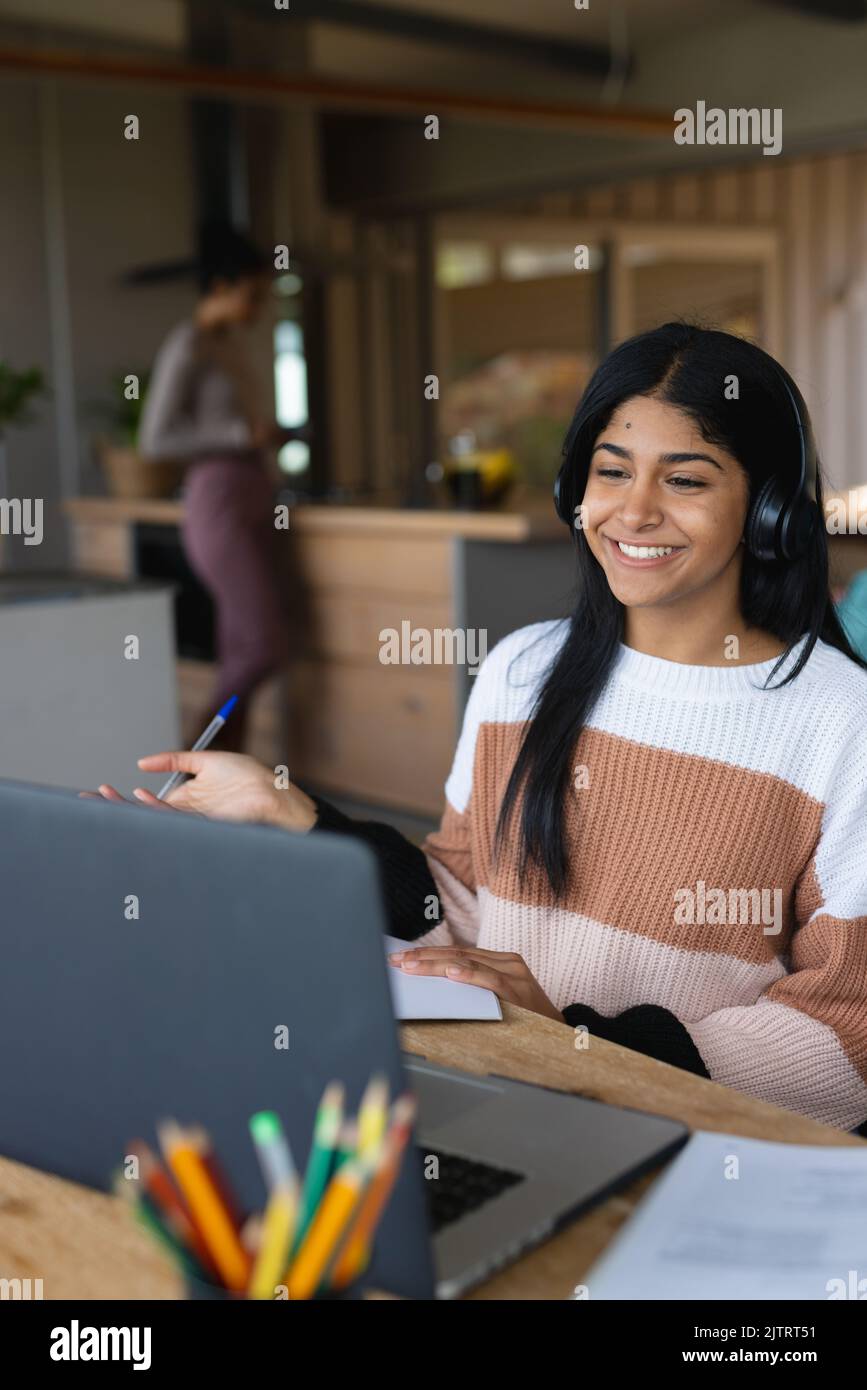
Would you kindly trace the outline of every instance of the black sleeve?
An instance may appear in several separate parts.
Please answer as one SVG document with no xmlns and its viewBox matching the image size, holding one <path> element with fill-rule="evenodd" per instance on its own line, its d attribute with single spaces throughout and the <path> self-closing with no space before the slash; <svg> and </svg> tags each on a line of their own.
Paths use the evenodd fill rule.
<svg viewBox="0 0 867 1390">
<path fill-rule="evenodd" d="M 687 1029 L 671 1012 L 657 1005 L 646 1004 L 631 1007 L 615 1017 L 603 1016 L 587 1005 L 573 1004 L 563 1009 L 563 1017 L 571 1027 L 585 1026 L 591 1034 L 709 1079 L 710 1075 Z"/>
<path fill-rule="evenodd" d="M 378 863 L 389 934 L 407 941 L 415 940 L 430 930 L 441 921 L 438 892 L 423 851 L 389 825 L 372 821 L 357 821 L 345 815 L 327 801 L 313 796 L 318 811 L 313 831 L 321 830 L 349 836 L 367 844 L 375 854 Z"/>
</svg>

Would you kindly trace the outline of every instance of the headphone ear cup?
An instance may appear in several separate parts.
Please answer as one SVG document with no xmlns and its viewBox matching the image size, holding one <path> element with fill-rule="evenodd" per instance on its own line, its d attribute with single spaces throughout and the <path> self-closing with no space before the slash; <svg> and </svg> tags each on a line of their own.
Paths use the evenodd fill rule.
<svg viewBox="0 0 867 1390">
<path fill-rule="evenodd" d="M 814 501 L 803 497 L 796 500 L 784 515 L 780 529 L 779 544 L 785 559 L 795 560 L 801 557 L 807 552 L 814 537 L 818 522 L 818 507 Z"/>
<path fill-rule="evenodd" d="M 755 557 L 766 562 L 796 560 L 805 554 L 814 536 L 818 520 L 818 508 L 812 500 L 802 497 L 787 501 L 777 480 L 772 478 L 765 483 L 754 501 L 745 529 L 745 540 L 748 548 Z"/>
<path fill-rule="evenodd" d="M 777 533 L 781 513 L 785 504 L 776 479 L 770 478 L 764 484 L 757 495 L 750 510 L 745 528 L 745 541 L 750 553 L 760 560 L 771 561 L 783 558 L 778 552 Z"/>
<path fill-rule="evenodd" d="M 555 509 L 560 520 L 571 527 L 572 521 L 572 517 L 567 508 L 563 496 L 563 470 L 561 469 L 556 478 L 553 491 Z"/>
</svg>

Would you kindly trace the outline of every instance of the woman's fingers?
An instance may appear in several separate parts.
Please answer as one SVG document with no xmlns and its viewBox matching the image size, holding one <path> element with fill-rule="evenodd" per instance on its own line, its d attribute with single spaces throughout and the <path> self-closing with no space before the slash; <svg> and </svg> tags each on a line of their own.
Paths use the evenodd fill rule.
<svg viewBox="0 0 867 1390">
<path fill-rule="evenodd" d="M 125 799 L 117 790 L 108 784 L 100 784 L 98 790 L 99 795 L 106 800 L 114 802 L 124 803 Z"/>
<path fill-rule="evenodd" d="M 513 999 L 513 985 L 510 977 L 486 965 L 466 959 L 460 961 L 454 958 L 430 959 L 419 960 L 403 967 L 413 974 L 421 976 L 439 976 L 477 985 L 491 990 L 502 998 Z"/>
<path fill-rule="evenodd" d="M 167 810 L 177 810 L 184 809 L 167 800 L 159 800 L 150 790 L 143 788 L 135 788 L 133 794 L 137 801 L 152 808 Z M 108 784 L 101 784 L 98 791 L 81 791 L 78 796 L 87 799 L 99 799 L 117 803 L 128 804 L 125 798 L 114 788 Z"/>
<path fill-rule="evenodd" d="M 393 953 L 388 957 L 395 965 L 403 968 L 407 962 L 418 961 L 437 961 L 448 960 L 457 964 L 468 961 L 490 964 L 500 972 L 518 975 L 527 973 L 527 966 L 522 957 L 513 953 L 491 951 L 473 947 L 417 947 Z"/>
<path fill-rule="evenodd" d="M 514 1001 L 513 982 L 509 976 L 495 969 L 478 964 L 462 963 L 452 963 L 445 966 L 445 977 L 491 990 L 501 998 Z"/>
<path fill-rule="evenodd" d="M 220 755 L 216 753 L 181 751 L 175 751 L 148 755 L 138 759 L 138 765 L 142 770 L 154 772 L 181 772 L 193 775 L 200 773 L 206 765 L 206 759 Z"/>
<path fill-rule="evenodd" d="M 133 794 L 139 802 L 154 809 L 171 810 L 177 810 L 169 802 L 158 798 L 150 790 L 143 788 L 135 788 Z"/>
</svg>

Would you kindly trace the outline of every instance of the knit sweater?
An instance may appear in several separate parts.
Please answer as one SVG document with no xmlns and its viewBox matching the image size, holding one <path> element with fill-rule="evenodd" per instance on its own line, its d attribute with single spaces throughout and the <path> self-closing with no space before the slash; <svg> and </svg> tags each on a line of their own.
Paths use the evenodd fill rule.
<svg viewBox="0 0 867 1390">
<path fill-rule="evenodd" d="M 761 690 L 776 661 L 741 667 L 697 667 L 670 662 L 623 647 L 574 750 L 575 776 L 563 810 L 569 862 L 567 892 L 557 901 L 540 869 L 520 875 L 515 847 L 494 859 L 493 844 L 499 806 L 538 688 L 566 635 L 566 623 L 552 622 L 517 631 L 494 648 L 475 680 L 450 776 L 442 824 L 422 848 L 441 905 L 438 924 L 418 938 L 420 944 L 455 943 L 520 954 L 566 1020 L 627 1043 L 650 1029 L 657 1039 L 647 1050 L 759 1098 L 850 1130 L 867 1118 L 867 672 L 821 641 L 796 680 L 779 690 Z M 327 811 L 320 816 L 323 828 L 340 829 L 340 817 Z M 400 859 L 395 831 L 385 861 Z M 775 685 L 797 657 L 798 647 L 774 678 Z"/>
</svg>

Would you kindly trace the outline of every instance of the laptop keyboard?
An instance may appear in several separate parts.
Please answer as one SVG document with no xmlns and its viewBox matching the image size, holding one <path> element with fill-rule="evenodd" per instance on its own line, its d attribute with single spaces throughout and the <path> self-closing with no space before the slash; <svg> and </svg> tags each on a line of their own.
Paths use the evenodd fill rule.
<svg viewBox="0 0 867 1390">
<path fill-rule="evenodd" d="M 436 1233 L 524 1180 L 524 1175 L 475 1160 L 420 1147 L 417 1152 L 426 1165 L 432 1157 L 438 1161 L 438 1177 L 423 1178 L 426 1193 L 432 1230 Z"/>
</svg>

